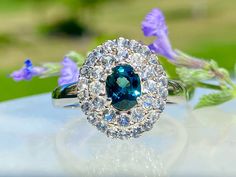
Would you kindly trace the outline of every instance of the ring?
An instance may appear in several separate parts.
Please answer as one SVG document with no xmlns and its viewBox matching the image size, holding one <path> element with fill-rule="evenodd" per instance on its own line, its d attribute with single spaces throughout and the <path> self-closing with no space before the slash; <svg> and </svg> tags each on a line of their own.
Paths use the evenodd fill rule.
<svg viewBox="0 0 236 177">
<path fill-rule="evenodd" d="M 96 126 L 98 130 L 106 134 L 108 137 L 122 139 L 135 138 L 139 137 L 142 133 L 151 130 L 156 121 L 158 120 L 165 107 L 166 103 L 176 103 L 176 96 L 182 97 L 186 94 L 185 89 L 179 81 L 168 80 L 165 72 L 156 55 L 146 46 L 134 40 L 130 40 L 122 38 L 119 38 L 114 40 L 110 40 L 97 47 L 89 53 L 84 64 L 80 70 L 80 74 L 78 83 L 72 83 L 57 87 L 52 94 L 53 104 L 58 107 L 79 108 L 87 115 L 87 119 L 92 125 Z M 169 94 L 170 98 L 166 99 Z"/>
</svg>

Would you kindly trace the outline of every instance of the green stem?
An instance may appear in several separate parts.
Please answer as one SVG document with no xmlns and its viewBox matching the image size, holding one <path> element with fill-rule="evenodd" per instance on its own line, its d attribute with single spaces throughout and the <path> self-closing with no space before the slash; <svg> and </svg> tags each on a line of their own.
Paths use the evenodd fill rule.
<svg viewBox="0 0 236 177">
<path fill-rule="evenodd" d="M 231 86 L 234 90 L 236 90 L 236 86 L 232 80 L 230 79 L 226 79 L 225 82 Z"/>
<path fill-rule="evenodd" d="M 200 82 L 199 81 L 196 85 L 197 87 L 209 89 L 218 90 L 222 90 L 222 88 L 221 87 L 217 85 L 211 84 Z"/>
</svg>

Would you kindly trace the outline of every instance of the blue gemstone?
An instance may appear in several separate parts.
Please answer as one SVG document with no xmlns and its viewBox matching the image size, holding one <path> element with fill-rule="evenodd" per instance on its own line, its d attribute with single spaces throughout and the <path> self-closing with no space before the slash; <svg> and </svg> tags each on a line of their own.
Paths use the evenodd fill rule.
<svg viewBox="0 0 236 177">
<path fill-rule="evenodd" d="M 113 117 L 111 114 L 105 114 L 104 116 L 104 120 L 109 122 L 112 121 Z"/>
<path fill-rule="evenodd" d="M 125 116 L 121 116 L 118 120 L 118 121 L 121 126 L 128 126 L 130 121 L 129 122 L 129 118 Z"/>
<path fill-rule="evenodd" d="M 108 122 L 110 122 L 114 119 L 115 115 L 115 113 L 116 112 L 107 110 L 105 111 L 104 111 L 103 115 L 103 119 Z"/>
<path fill-rule="evenodd" d="M 129 65 L 118 65 L 112 69 L 113 73 L 107 77 L 106 82 L 106 93 L 108 97 L 112 99 L 112 104 L 114 108 L 121 111 L 128 110 L 135 106 L 137 103 L 137 97 L 141 96 L 141 86 L 140 79 L 139 75 L 134 73 L 134 69 Z"/>
</svg>

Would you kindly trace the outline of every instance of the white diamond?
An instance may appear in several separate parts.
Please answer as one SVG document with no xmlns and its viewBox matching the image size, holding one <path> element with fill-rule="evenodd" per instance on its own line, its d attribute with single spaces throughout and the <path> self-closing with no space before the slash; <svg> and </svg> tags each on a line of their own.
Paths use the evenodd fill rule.
<svg viewBox="0 0 236 177">
<path fill-rule="evenodd" d="M 88 80 L 86 78 L 82 77 L 80 77 L 78 83 L 78 90 L 83 90 L 88 88 Z"/>
<path fill-rule="evenodd" d="M 160 114 L 156 111 L 151 111 L 148 116 L 148 118 L 150 122 L 150 123 L 154 124 L 159 118 Z"/>
<path fill-rule="evenodd" d="M 106 133 L 108 137 L 117 138 L 118 136 L 118 131 L 117 130 L 109 129 L 109 131 L 108 129 Z"/>
<path fill-rule="evenodd" d="M 147 80 L 152 77 L 154 77 L 156 72 L 153 67 L 148 66 L 146 67 L 145 68 L 142 73 L 141 76 L 143 80 Z"/>
<path fill-rule="evenodd" d="M 91 110 L 91 106 L 89 102 L 84 102 L 81 106 L 82 111 L 86 114 Z"/>
<path fill-rule="evenodd" d="M 151 122 L 148 122 L 144 123 L 144 125 L 142 127 L 144 131 L 148 131 L 152 129 L 153 128 L 153 124 Z"/>
<path fill-rule="evenodd" d="M 158 77 L 162 75 L 165 75 L 163 67 L 160 65 L 155 65 L 157 66 L 153 66 L 155 71 L 156 76 L 158 76 Z"/>
<path fill-rule="evenodd" d="M 105 89 L 104 84 L 98 81 L 94 81 L 96 82 L 92 82 L 89 87 L 90 91 L 94 94 L 96 95 L 103 94 L 105 93 Z"/>
<path fill-rule="evenodd" d="M 95 124 L 97 120 L 97 114 L 93 112 L 94 113 L 89 114 L 87 118 L 87 119 L 91 124 Z"/>
<path fill-rule="evenodd" d="M 159 94 L 164 100 L 168 95 L 168 90 L 164 87 L 159 87 Z"/>
<path fill-rule="evenodd" d="M 149 59 L 149 63 L 155 65 L 157 65 L 158 64 L 157 57 L 156 55 L 152 55 Z"/>
<path fill-rule="evenodd" d="M 133 64 L 131 65 L 137 69 L 141 69 L 142 66 L 143 68 L 144 62 L 144 58 L 140 55 L 142 54 L 134 53 L 135 54 L 131 55 L 130 60 L 130 62 Z"/>
<path fill-rule="evenodd" d="M 92 101 L 94 109 L 99 110 L 103 108 L 105 103 L 104 99 L 99 97 L 96 97 L 93 101 L 93 103 Z"/>
<path fill-rule="evenodd" d="M 117 51 L 117 56 L 119 61 L 121 61 L 126 58 L 128 58 L 128 51 L 127 50 L 122 48 L 118 48 Z"/>
<path fill-rule="evenodd" d="M 165 101 L 164 103 L 163 99 L 158 99 L 156 102 L 156 103 L 155 107 L 161 111 L 162 112 L 164 110 L 165 106 Z"/>
<path fill-rule="evenodd" d="M 155 81 L 151 80 L 146 80 L 148 81 L 145 81 L 143 85 L 144 91 L 145 93 L 150 92 L 156 92 L 157 90 L 157 83 Z"/>
<path fill-rule="evenodd" d="M 112 110 L 106 109 L 103 113 L 103 119 L 108 122 L 112 122 L 110 121 L 114 120 L 115 116 L 116 115 L 114 110 Z"/>
<path fill-rule="evenodd" d="M 77 98 L 78 96 L 79 101 L 81 102 L 87 99 L 88 99 L 89 95 L 88 90 L 79 90 L 78 93 Z"/>
<path fill-rule="evenodd" d="M 107 55 L 108 56 L 103 56 L 101 60 L 103 65 L 107 68 L 105 69 L 110 69 L 110 68 L 113 64 L 115 62 L 115 58 L 111 56 Z"/>
<path fill-rule="evenodd" d="M 113 50 L 111 49 L 115 47 L 115 42 L 110 40 L 108 40 L 108 41 L 104 43 L 105 48 L 109 50 Z"/>
<path fill-rule="evenodd" d="M 81 75 L 85 76 L 89 76 L 89 75 L 91 71 L 91 67 L 90 69 L 89 67 L 85 65 L 81 68 L 80 73 Z"/>
<path fill-rule="evenodd" d="M 130 43 L 130 49 L 134 51 L 135 52 L 139 52 L 140 48 L 140 44 L 136 41 L 135 40 L 131 40 Z"/>
<path fill-rule="evenodd" d="M 105 76 L 104 74 L 104 70 L 100 67 L 94 67 L 92 73 L 92 77 L 96 79 L 102 79 L 103 80 Z"/>
<path fill-rule="evenodd" d="M 118 119 L 118 123 L 122 126 L 124 127 L 129 126 L 130 122 L 129 117 L 128 117 L 125 115 L 120 115 L 120 117 Z"/>
<path fill-rule="evenodd" d="M 139 126 L 138 128 L 134 128 L 132 132 L 132 136 L 135 138 L 138 138 L 142 132 L 142 130 Z"/>
<path fill-rule="evenodd" d="M 117 43 L 118 47 L 124 47 L 126 42 L 126 39 L 125 39 L 121 37 L 118 39 L 117 38 Z"/>
<path fill-rule="evenodd" d="M 141 49 L 142 50 L 142 54 L 144 54 L 146 56 L 150 54 L 151 54 L 151 52 L 149 48 L 147 47 L 149 46 L 142 46 Z"/>
<path fill-rule="evenodd" d="M 99 46 L 94 50 L 93 51 L 94 56 L 98 59 L 104 54 L 104 49 L 100 46 Z"/>
<path fill-rule="evenodd" d="M 150 96 L 146 96 L 148 95 L 145 96 L 141 99 L 143 99 L 143 107 L 146 109 L 152 109 L 154 104 L 154 101 L 152 97 Z"/>
<path fill-rule="evenodd" d="M 144 116 L 143 109 L 139 108 L 135 108 L 134 110 L 133 108 L 132 115 L 133 120 L 138 121 L 139 121 L 143 120 Z"/>
<path fill-rule="evenodd" d="M 89 53 L 87 57 L 87 59 L 85 63 L 87 66 L 93 66 L 95 64 L 96 58 L 93 53 Z"/>
<path fill-rule="evenodd" d="M 97 129 L 101 131 L 101 132 L 105 132 L 107 128 L 107 124 L 106 126 L 103 122 L 98 122 L 96 125 Z"/>
<path fill-rule="evenodd" d="M 167 87 L 168 85 L 168 79 L 165 77 L 163 76 L 159 78 L 159 83 L 160 81 L 161 86 Z"/>
</svg>

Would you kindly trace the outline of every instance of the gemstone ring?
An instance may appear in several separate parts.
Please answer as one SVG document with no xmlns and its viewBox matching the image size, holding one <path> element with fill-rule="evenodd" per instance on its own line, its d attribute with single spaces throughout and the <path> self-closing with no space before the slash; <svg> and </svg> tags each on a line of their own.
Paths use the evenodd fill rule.
<svg viewBox="0 0 236 177">
<path fill-rule="evenodd" d="M 172 80 L 168 80 L 165 72 L 156 55 L 146 46 L 134 40 L 130 40 L 122 38 L 114 40 L 110 40 L 97 47 L 88 55 L 84 64 L 80 70 L 80 74 L 78 83 L 73 83 L 57 87 L 52 94 L 53 104 L 58 107 L 79 108 L 87 115 L 87 120 L 99 130 L 104 133 L 109 137 L 121 139 L 135 138 L 140 136 L 144 132 L 152 129 L 153 125 L 158 119 L 165 107 L 166 103 L 173 103 L 174 101 L 167 98 L 168 94 L 173 97 L 177 95 L 184 96 L 185 90 L 181 83 Z"/>
</svg>

